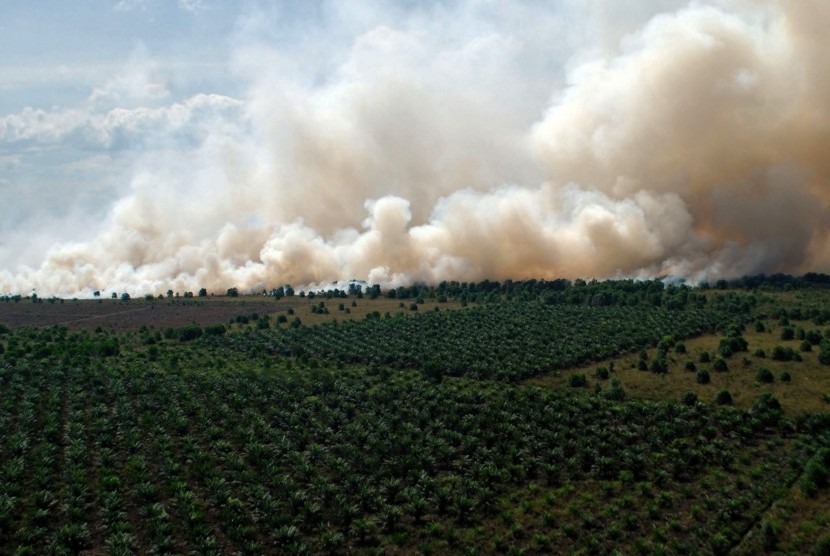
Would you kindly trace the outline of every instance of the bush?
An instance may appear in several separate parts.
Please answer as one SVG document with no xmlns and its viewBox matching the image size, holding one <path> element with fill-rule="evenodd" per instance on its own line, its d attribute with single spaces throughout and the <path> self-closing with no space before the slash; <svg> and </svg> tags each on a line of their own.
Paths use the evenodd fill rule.
<svg viewBox="0 0 830 556">
<path fill-rule="evenodd" d="M 830 365 L 830 341 L 826 340 L 822 340 L 820 344 L 820 349 L 819 360 L 821 364 Z"/>
<path fill-rule="evenodd" d="M 791 376 L 789 372 L 785 371 L 781 373 L 780 377 L 780 381 L 788 383 L 791 382 Z"/>
<path fill-rule="evenodd" d="M 698 400 L 698 397 L 696 393 L 690 391 L 683 394 L 682 403 L 688 406 L 692 406 L 696 404 Z"/>
<path fill-rule="evenodd" d="M 617 401 L 622 401 L 625 399 L 626 395 L 621 383 L 617 378 L 612 379 L 610 387 L 605 394 L 606 398 Z"/>
<path fill-rule="evenodd" d="M 766 358 L 766 354 L 764 350 L 759 348 L 753 353 L 754 356 L 761 359 Z"/>
<path fill-rule="evenodd" d="M 726 372 L 729 370 L 727 364 L 725 360 L 721 358 L 719 358 L 714 362 L 713 367 L 713 369 L 717 372 Z"/>
<path fill-rule="evenodd" d="M 795 336 L 795 332 L 793 328 L 791 327 L 786 327 L 782 329 L 781 336 L 781 340 L 785 341 L 789 340 L 793 340 Z"/>
<path fill-rule="evenodd" d="M 731 395 L 728 390 L 722 390 L 717 393 L 715 398 L 715 402 L 719 405 L 728 405 L 732 404 L 733 400 Z"/>
<path fill-rule="evenodd" d="M 791 361 L 795 359 L 797 355 L 793 349 L 789 347 L 784 347 L 777 345 L 773 350 L 772 355 L 772 359 L 778 361 Z"/>
<path fill-rule="evenodd" d="M 742 336 L 739 335 L 735 336 L 730 336 L 721 340 L 719 347 L 719 353 L 724 357 L 729 357 L 735 353 L 746 351 L 748 347 L 747 341 Z"/>
<path fill-rule="evenodd" d="M 756 372 L 756 380 L 761 383 L 765 383 L 768 384 L 774 382 L 774 376 L 772 372 L 768 369 L 764 367 L 760 367 Z"/>
<path fill-rule="evenodd" d="M 238 290 L 236 287 L 232 287 L 227 289 L 226 294 L 229 297 L 238 297 Z"/>
<path fill-rule="evenodd" d="M 668 365 L 664 357 L 656 357 L 652 362 L 650 366 L 651 372 L 658 374 L 664 374 L 668 373 Z"/>
<path fill-rule="evenodd" d="M 821 538 L 816 546 L 813 553 L 816 556 L 830 556 L 830 534 Z"/>
<path fill-rule="evenodd" d="M 682 342 L 677 342 L 675 345 L 675 352 L 680 354 L 684 354 L 687 352 L 685 344 Z"/>
<path fill-rule="evenodd" d="M 780 533 L 780 527 L 776 522 L 763 520 L 761 525 L 760 536 L 762 545 L 765 551 L 769 551 L 774 550 L 778 542 Z"/>
<path fill-rule="evenodd" d="M 822 337 L 820 330 L 811 330 L 806 333 L 805 339 L 813 345 L 820 345 Z"/>
<path fill-rule="evenodd" d="M 180 342 L 186 342 L 191 341 L 198 338 L 202 336 L 203 332 L 202 328 L 197 325 L 188 325 L 178 329 L 176 332 L 176 335 Z"/>
<path fill-rule="evenodd" d="M 699 356 L 699 362 L 703 363 L 707 363 L 711 362 L 711 358 L 709 353 L 707 352 L 709 351 L 703 351 Z"/>
<path fill-rule="evenodd" d="M 800 344 L 800 348 L 799 348 L 801 352 L 811 352 L 813 344 L 806 340 L 805 340 Z"/>
<path fill-rule="evenodd" d="M 783 414 L 783 411 L 777 398 L 772 394 L 768 392 L 756 398 L 753 403 L 753 411 L 760 419 L 763 424 L 768 425 L 773 425 L 779 422 Z"/>
<path fill-rule="evenodd" d="M 575 388 L 580 387 L 587 387 L 587 376 L 583 373 L 577 373 L 571 374 L 568 378 L 568 385 Z"/>
<path fill-rule="evenodd" d="M 205 334 L 211 336 L 218 336 L 224 334 L 226 331 L 226 327 L 222 324 L 215 324 L 213 325 L 209 325 L 205 326 L 204 331 Z"/>
<path fill-rule="evenodd" d="M 702 384 L 706 384 L 710 383 L 710 374 L 706 369 L 702 369 L 697 372 L 696 379 L 697 383 Z"/>
<path fill-rule="evenodd" d="M 693 361 L 690 360 L 685 363 L 685 369 L 690 372 L 694 372 L 697 370 L 696 365 Z"/>
<path fill-rule="evenodd" d="M 599 367 L 594 371 L 594 376 L 598 379 L 602 380 L 606 380 L 608 379 L 610 375 L 609 371 L 607 367 Z"/>
</svg>

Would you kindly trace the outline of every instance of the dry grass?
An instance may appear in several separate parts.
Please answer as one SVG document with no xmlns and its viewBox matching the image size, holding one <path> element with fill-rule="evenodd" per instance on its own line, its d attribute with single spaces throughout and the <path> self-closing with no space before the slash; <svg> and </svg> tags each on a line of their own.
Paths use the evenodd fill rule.
<svg viewBox="0 0 830 556">
<path fill-rule="evenodd" d="M 585 373 L 589 381 L 588 387 L 593 389 L 598 382 L 605 389 L 609 381 L 595 379 L 594 372 L 597 367 L 608 366 L 613 361 L 615 370 L 610 377 L 620 380 L 629 398 L 656 400 L 679 400 L 687 392 L 695 392 L 701 401 L 712 402 L 720 390 L 729 390 L 737 407 L 749 407 L 761 393 L 770 392 L 774 394 L 788 415 L 830 411 L 830 405 L 825 400 L 830 394 L 830 367 L 818 363 L 818 350 L 815 346 L 812 352 L 800 352 L 803 362 L 775 362 L 769 357 L 776 344 L 799 351 L 800 340 L 781 341 L 780 336 L 783 327 L 768 319 L 764 322 L 769 331 L 759 333 L 748 330 L 743 334 L 749 345 L 748 352 L 735 354 L 727 360 L 729 372 L 714 372 L 712 363 L 699 363 L 699 356 L 704 351 L 708 351 L 714 360 L 722 336 L 710 335 L 684 341 L 688 353 L 670 353 L 668 374 L 663 375 L 637 370 L 638 354 L 631 354 L 594 364 L 530 379 L 527 383 L 556 388 L 568 388 L 567 377 L 574 373 Z M 698 369 L 708 369 L 712 381 L 708 384 L 697 384 L 696 372 L 685 371 L 686 361 L 693 361 Z M 761 384 L 756 379 L 756 371 L 762 367 L 769 369 L 776 379 L 770 384 Z M 816 328 L 812 323 L 793 321 L 790 325 L 808 330 Z M 763 349 L 768 357 L 762 358 L 752 355 L 758 349 Z M 791 382 L 780 381 L 785 370 L 791 374 Z M 656 356 L 656 348 L 648 351 L 649 362 Z"/>
<path fill-rule="evenodd" d="M 416 314 L 429 311 L 434 311 L 436 307 L 440 310 L 458 309 L 462 306 L 457 302 L 450 302 L 440 303 L 435 300 L 426 299 L 423 304 L 417 304 L 417 311 L 411 311 L 410 307 L 415 299 L 402 300 L 380 297 L 373 300 L 366 297 L 359 299 L 354 297 L 326 299 L 320 296 L 311 299 L 296 296 L 291 298 L 283 298 L 276 303 L 276 310 L 269 313 L 270 317 L 277 318 L 281 313 L 289 317 L 289 321 L 295 317 L 299 317 L 303 324 L 318 324 L 331 321 L 363 320 L 367 314 L 378 311 L 382 316 L 388 313 L 393 314 Z M 319 307 L 322 302 L 328 313 L 319 313 L 312 312 L 312 307 Z M 288 314 L 289 309 L 293 310 L 293 315 Z M 338 307 L 343 304 L 343 311 Z"/>
</svg>

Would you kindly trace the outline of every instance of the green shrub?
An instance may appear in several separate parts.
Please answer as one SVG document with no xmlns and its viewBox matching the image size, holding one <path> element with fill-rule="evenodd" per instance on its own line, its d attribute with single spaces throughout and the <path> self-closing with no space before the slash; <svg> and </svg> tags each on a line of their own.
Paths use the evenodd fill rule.
<svg viewBox="0 0 830 556">
<path fill-rule="evenodd" d="M 772 372 L 768 368 L 764 367 L 760 367 L 756 372 L 756 380 L 761 383 L 766 383 L 766 384 L 774 382 L 774 376 Z"/>
<path fill-rule="evenodd" d="M 208 325 L 204 327 L 204 334 L 211 336 L 218 336 L 224 334 L 226 331 L 226 327 L 222 324 L 216 324 L 212 325 Z"/>
<path fill-rule="evenodd" d="M 733 400 L 731 395 L 728 390 L 722 390 L 717 393 L 715 398 L 715 402 L 719 405 L 728 405 L 732 404 Z"/>
<path fill-rule="evenodd" d="M 569 386 L 574 388 L 587 386 L 587 376 L 583 373 L 574 373 L 569 376 L 567 380 Z"/>
<path fill-rule="evenodd" d="M 798 354 L 790 347 L 785 347 L 778 345 L 774 347 L 772 354 L 772 359 L 778 361 L 785 361 L 800 360 L 800 357 L 797 357 Z"/>
<path fill-rule="evenodd" d="M 702 384 L 706 384 L 710 383 L 710 374 L 706 369 L 702 369 L 697 372 L 696 379 L 697 383 Z"/>
<path fill-rule="evenodd" d="M 625 399 L 626 395 L 621 383 L 617 378 L 611 380 L 610 388 L 606 391 L 605 396 L 607 398 L 616 401 L 622 401 Z"/>
<path fill-rule="evenodd" d="M 186 342 L 191 341 L 198 338 L 202 336 L 203 332 L 202 328 L 197 325 L 188 325 L 178 329 L 176 332 L 177 337 L 180 342 Z"/>
<path fill-rule="evenodd" d="M 791 376 L 789 372 L 785 371 L 781 373 L 780 377 L 780 381 L 789 383 L 791 380 Z"/>
<path fill-rule="evenodd" d="M 780 527 L 777 522 L 772 521 L 762 520 L 760 532 L 761 543 L 765 551 L 770 551 L 775 549 L 779 539 L 780 533 Z"/>
<path fill-rule="evenodd" d="M 688 406 L 692 406 L 696 404 L 698 400 L 698 395 L 694 392 L 689 391 L 683 394 L 682 403 Z"/>
<path fill-rule="evenodd" d="M 717 372 L 726 372 L 729 370 L 727 364 L 725 360 L 721 358 L 719 358 L 714 362 L 713 367 L 713 369 Z"/>
<path fill-rule="evenodd" d="M 598 379 L 602 380 L 606 380 L 608 379 L 610 375 L 609 371 L 607 367 L 599 367 L 594 371 L 594 376 Z"/>
</svg>

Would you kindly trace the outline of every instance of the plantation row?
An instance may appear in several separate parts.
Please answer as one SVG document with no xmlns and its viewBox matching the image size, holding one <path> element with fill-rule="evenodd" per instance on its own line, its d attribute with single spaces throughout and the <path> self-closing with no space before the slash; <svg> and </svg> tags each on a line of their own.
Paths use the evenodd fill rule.
<svg viewBox="0 0 830 556">
<path fill-rule="evenodd" d="M 91 361 L 22 358 L 0 368 L 0 552 L 11 554 L 73 554 L 92 547 L 110 554 L 153 553 L 242 554 L 367 551 L 379 545 L 499 552 L 513 545 L 548 553 L 553 547 L 628 546 L 636 542 L 668 542 L 651 539 L 655 522 L 674 526 L 675 549 L 693 552 L 720 551 L 733 545 L 816 451 L 817 438 L 779 433 L 777 412 L 761 408 L 748 412 L 666 404 L 618 403 L 599 397 L 570 397 L 535 389 L 456 379 L 433 384 L 416 373 L 368 373 L 361 371 L 254 369 L 232 351 L 207 351 L 190 343 L 180 357 L 158 365 L 123 356 Z M 532 538 L 516 534 L 518 515 L 505 496 L 530 484 L 551 509 Z M 604 502 L 582 500 L 575 512 L 563 503 L 577 491 L 589 492 L 601 485 Z M 500 519 L 502 536 L 483 535 L 478 527 Z M 608 505 L 617 510 L 607 515 L 593 514 Z"/>
<path fill-rule="evenodd" d="M 271 354 L 346 364 L 382 365 L 400 369 L 423 368 L 433 374 L 516 381 L 552 370 L 566 368 L 654 345 L 667 336 L 682 338 L 696 336 L 722 327 L 740 316 L 728 310 L 704 308 L 677 310 L 644 306 L 636 307 L 551 305 L 537 302 L 501 302 L 458 311 L 441 311 L 409 316 L 399 315 L 382 318 L 378 315 L 361 321 L 331 322 L 311 327 L 301 327 L 264 331 L 257 335 L 232 336 L 215 340 L 216 345 L 226 345 L 242 351 L 265 349 Z"/>
</svg>

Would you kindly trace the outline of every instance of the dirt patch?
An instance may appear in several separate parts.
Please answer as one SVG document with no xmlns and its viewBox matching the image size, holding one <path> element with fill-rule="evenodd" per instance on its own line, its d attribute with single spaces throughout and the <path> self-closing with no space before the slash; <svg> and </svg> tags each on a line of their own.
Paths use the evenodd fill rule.
<svg viewBox="0 0 830 556">
<path fill-rule="evenodd" d="M 224 298 L 199 300 L 159 300 L 155 301 L 135 300 L 124 302 L 117 300 L 60 300 L 34 303 L 28 300 L 0 302 L 0 322 L 14 329 L 26 326 L 40 327 L 65 326 L 74 330 L 93 330 L 99 327 L 106 330 L 121 331 L 134 330 L 143 326 L 157 328 L 175 327 L 195 323 L 200 325 L 224 323 L 238 315 L 254 313 L 269 314 L 280 310 L 279 303 L 272 298 L 255 297 L 230 300 Z"/>
</svg>

